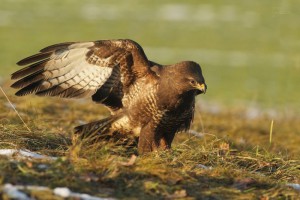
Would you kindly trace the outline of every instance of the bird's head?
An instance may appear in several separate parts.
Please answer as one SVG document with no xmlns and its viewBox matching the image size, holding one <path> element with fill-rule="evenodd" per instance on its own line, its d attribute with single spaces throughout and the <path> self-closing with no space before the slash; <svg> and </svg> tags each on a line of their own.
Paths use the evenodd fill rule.
<svg viewBox="0 0 300 200">
<path fill-rule="evenodd" d="M 192 91 L 194 91 L 196 95 L 201 94 L 206 92 L 207 88 L 204 77 L 203 78 L 202 71 L 200 65 L 192 61 L 185 61 L 179 63 L 175 65 L 177 73 L 179 73 L 180 80 L 181 90 L 185 92 Z"/>
</svg>

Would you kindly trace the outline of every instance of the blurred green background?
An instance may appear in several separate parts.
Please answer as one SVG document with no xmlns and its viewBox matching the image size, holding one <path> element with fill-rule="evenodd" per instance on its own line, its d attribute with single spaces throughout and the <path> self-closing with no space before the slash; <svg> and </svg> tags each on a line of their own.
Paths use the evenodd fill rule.
<svg viewBox="0 0 300 200">
<path fill-rule="evenodd" d="M 169 64 L 184 60 L 193 60 L 201 64 L 208 86 L 208 93 L 199 97 L 204 109 L 216 111 L 221 108 L 241 107 L 247 109 L 252 109 L 250 115 L 255 115 L 262 111 L 271 115 L 284 114 L 296 114 L 300 112 L 300 5 L 300 0 L 234 0 L 219 0 L 211 1 L 207 0 L 179 1 L 169 0 L 165 1 L 153 0 L 146 0 L 142 1 L 132 0 L 123 1 L 109 0 L 102 1 L 90 0 L 75 1 L 71 0 L 53 0 L 49 1 L 33 0 L 1 0 L 0 11 L 0 40 L 1 44 L 0 63 L 0 81 L 3 83 L 9 79 L 9 74 L 18 69 L 15 63 L 22 58 L 37 52 L 41 48 L 56 43 L 68 41 L 84 41 L 104 39 L 127 38 L 133 39 L 143 46 L 148 58 L 162 64 Z"/>
</svg>

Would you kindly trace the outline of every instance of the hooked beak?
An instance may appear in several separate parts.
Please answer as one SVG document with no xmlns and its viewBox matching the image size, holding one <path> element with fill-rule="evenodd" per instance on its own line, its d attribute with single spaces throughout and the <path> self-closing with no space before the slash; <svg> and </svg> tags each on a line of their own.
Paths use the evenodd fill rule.
<svg viewBox="0 0 300 200">
<path fill-rule="evenodd" d="M 200 91 L 200 93 L 204 93 L 205 94 L 207 89 L 207 85 L 204 83 L 200 84 L 199 82 L 195 87 L 196 89 Z"/>
</svg>

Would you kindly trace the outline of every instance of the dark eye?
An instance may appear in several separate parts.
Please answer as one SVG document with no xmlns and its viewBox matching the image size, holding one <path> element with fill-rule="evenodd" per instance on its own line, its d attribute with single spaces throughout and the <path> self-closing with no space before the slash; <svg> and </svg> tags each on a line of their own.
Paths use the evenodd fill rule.
<svg viewBox="0 0 300 200">
<path fill-rule="evenodd" d="M 196 81 L 194 80 L 190 80 L 190 83 L 193 85 L 197 84 L 196 83 Z"/>
</svg>

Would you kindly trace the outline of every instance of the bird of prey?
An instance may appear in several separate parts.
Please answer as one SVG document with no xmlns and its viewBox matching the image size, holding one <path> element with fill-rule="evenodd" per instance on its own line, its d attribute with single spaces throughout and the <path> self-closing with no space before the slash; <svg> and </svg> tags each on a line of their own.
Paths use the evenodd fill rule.
<svg viewBox="0 0 300 200">
<path fill-rule="evenodd" d="M 67 98 L 77 98 L 90 97 L 95 102 L 108 107 L 111 112 L 111 116 L 100 120 L 76 127 L 76 132 L 83 134 L 91 132 L 98 134 L 109 134 L 116 133 L 126 136 L 138 136 L 138 153 L 143 153 L 157 150 L 170 148 L 174 137 L 177 132 L 189 129 L 194 114 L 195 104 L 195 96 L 206 92 L 207 87 L 199 64 L 192 61 L 185 61 L 170 65 L 161 65 L 149 60 L 140 45 L 134 41 L 127 39 L 120 39 L 116 40 L 102 40 L 90 42 L 69 42 L 51 45 L 41 50 L 36 54 L 21 60 L 17 64 L 21 66 L 27 66 L 11 74 L 11 79 L 18 79 L 12 84 L 13 88 L 19 89 L 16 93 L 17 97 L 33 93 L 40 96 L 55 96 Z"/>
</svg>

